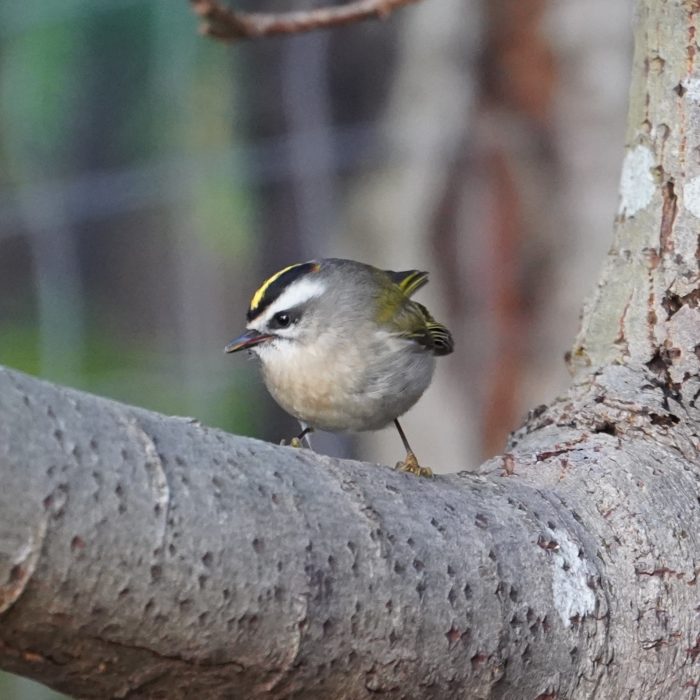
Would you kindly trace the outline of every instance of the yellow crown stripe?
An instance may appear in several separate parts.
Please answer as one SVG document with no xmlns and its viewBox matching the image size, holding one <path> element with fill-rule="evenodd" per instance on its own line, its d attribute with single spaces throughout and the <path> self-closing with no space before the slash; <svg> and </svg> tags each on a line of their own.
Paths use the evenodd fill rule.
<svg viewBox="0 0 700 700">
<path fill-rule="evenodd" d="M 304 263 L 296 263 L 284 268 L 267 279 L 258 289 L 253 296 L 250 305 L 250 309 L 254 311 L 260 304 L 263 299 L 266 292 L 272 283 L 285 273 L 299 266 Z"/>
</svg>

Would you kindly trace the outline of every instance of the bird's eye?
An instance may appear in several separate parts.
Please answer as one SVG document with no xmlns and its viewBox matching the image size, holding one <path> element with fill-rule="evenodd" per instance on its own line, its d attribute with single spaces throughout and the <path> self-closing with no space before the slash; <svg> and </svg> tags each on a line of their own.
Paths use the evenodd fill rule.
<svg viewBox="0 0 700 700">
<path fill-rule="evenodd" d="M 278 312 L 273 316 L 273 320 L 275 327 L 280 328 L 285 328 L 289 326 L 291 322 L 291 318 L 289 312 Z"/>
</svg>

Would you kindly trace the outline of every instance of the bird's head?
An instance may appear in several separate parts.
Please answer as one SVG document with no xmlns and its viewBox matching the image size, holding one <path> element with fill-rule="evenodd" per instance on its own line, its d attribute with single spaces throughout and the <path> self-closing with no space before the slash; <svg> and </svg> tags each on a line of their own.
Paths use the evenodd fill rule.
<svg viewBox="0 0 700 700">
<path fill-rule="evenodd" d="M 246 316 L 247 320 L 246 331 L 226 345 L 225 352 L 231 353 L 247 349 L 259 354 L 267 347 L 289 343 L 303 343 L 318 335 L 320 316 L 320 311 L 324 304 L 328 287 L 328 281 L 322 271 L 322 264 L 316 260 L 289 266 L 274 274 L 263 283 L 253 295 Z"/>
</svg>

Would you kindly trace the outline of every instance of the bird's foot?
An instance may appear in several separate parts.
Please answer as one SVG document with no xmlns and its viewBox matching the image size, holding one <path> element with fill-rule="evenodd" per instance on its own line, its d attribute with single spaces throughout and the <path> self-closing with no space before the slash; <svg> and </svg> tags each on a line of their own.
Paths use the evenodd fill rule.
<svg viewBox="0 0 700 700">
<path fill-rule="evenodd" d="M 395 469 L 413 474 L 417 476 L 426 477 L 432 477 L 434 472 L 429 468 L 420 466 L 414 453 L 409 451 L 406 456 L 405 460 L 397 463 Z"/>
<path fill-rule="evenodd" d="M 304 426 L 302 432 L 297 436 L 292 438 L 288 444 L 286 440 L 282 440 L 280 444 L 284 446 L 288 445 L 295 448 L 299 448 L 306 447 L 311 449 L 311 443 L 309 437 L 310 433 L 314 432 L 314 428 L 310 426 Z"/>
<path fill-rule="evenodd" d="M 289 440 L 283 439 L 279 442 L 280 446 L 289 446 L 295 448 L 299 448 L 303 447 L 302 441 L 298 437 L 294 437 Z"/>
</svg>

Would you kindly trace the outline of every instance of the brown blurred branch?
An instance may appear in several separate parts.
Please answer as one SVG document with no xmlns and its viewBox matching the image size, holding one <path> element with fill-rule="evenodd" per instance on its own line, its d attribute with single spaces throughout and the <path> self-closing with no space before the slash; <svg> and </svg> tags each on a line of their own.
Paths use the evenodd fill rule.
<svg viewBox="0 0 700 700">
<path fill-rule="evenodd" d="M 258 38 L 281 34 L 293 34 L 334 27 L 374 18 L 385 19 L 393 10 L 419 0 L 358 0 L 339 6 L 323 7 L 305 11 L 278 13 L 251 13 L 233 10 L 224 6 L 216 0 L 190 0 L 194 10 L 202 19 L 201 33 L 226 41 L 250 38 Z"/>
</svg>

